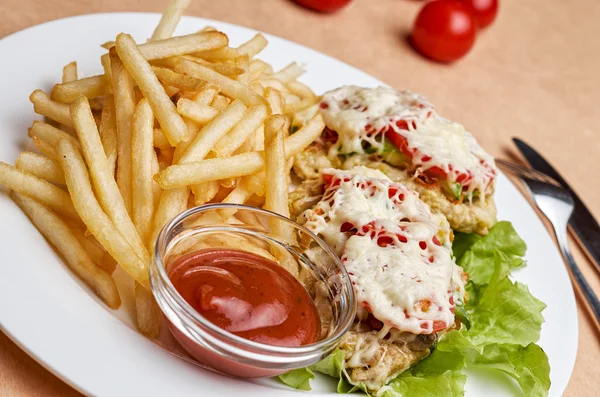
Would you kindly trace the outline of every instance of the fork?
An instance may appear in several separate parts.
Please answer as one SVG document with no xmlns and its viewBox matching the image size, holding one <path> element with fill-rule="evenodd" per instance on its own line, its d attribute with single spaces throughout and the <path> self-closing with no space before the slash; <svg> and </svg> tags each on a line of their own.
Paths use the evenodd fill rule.
<svg viewBox="0 0 600 397">
<path fill-rule="evenodd" d="M 540 172 L 497 158 L 496 163 L 502 168 L 519 177 L 522 183 L 526 187 L 538 209 L 552 224 L 555 236 L 560 250 L 573 278 L 578 285 L 588 304 L 595 318 L 596 322 L 600 327 L 600 302 L 592 289 L 583 276 L 572 255 L 568 244 L 567 233 L 567 227 L 574 208 L 573 197 L 552 178 Z"/>
</svg>

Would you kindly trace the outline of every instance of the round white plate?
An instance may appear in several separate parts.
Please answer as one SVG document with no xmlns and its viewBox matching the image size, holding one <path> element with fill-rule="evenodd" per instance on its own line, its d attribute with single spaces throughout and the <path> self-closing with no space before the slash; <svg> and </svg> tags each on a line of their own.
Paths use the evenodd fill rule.
<svg viewBox="0 0 600 397">
<path fill-rule="evenodd" d="M 127 324 L 126 308 L 116 313 L 106 309 L 70 271 L 0 187 L 0 251 L 3 257 L 0 267 L 0 322 L 2 330 L 44 366 L 82 392 L 97 396 L 197 396 L 207 392 L 221 396 L 299 396 L 297 392 L 273 380 L 248 381 L 230 378 L 206 371 L 174 356 L 142 337 Z M 117 13 L 79 16 L 38 25 L 0 40 L 0 53 L 5 55 L 1 66 L 0 115 L 0 160 L 11 163 L 28 144 L 27 130 L 35 116 L 27 96 L 36 88 L 48 90 L 61 79 L 62 66 L 77 60 L 81 76 L 89 76 L 103 72 L 98 59 L 104 53 L 100 44 L 113 39 L 120 32 L 129 32 L 139 43 L 149 37 L 160 16 L 156 14 Z M 528 244 L 527 267 L 514 273 L 515 279 L 527 284 L 534 295 L 547 304 L 540 343 L 549 356 L 552 371 L 550 396 L 560 396 L 565 388 L 573 368 L 577 349 L 578 331 L 575 299 L 568 275 L 556 248 L 540 220 L 527 202 L 504 176 L 500 175 L 497 188 L 498 218 L 509 220 Z M 383 83 L 368 75 L 325 55 L 277 37 L 268 36 L 270 46 L 259 56 L 279 68 L 294 60 L 306 64 L 307 73 L 300 79 L 319 93 L 346 84 L 375 86 Z M 227 32 L 234 46 L 252 37 L 256 32 L 246 28 L 200 18 L 184 17 L 176 34 L 195 32 L 207 24 Z M 511 396 L 513 388 L 502 379 L 488 377 L 479 373 L 469 377 L 466 390 L 469 396 Z M 313 393 L 334 395 L 333 381 L 323 377 L 313 382 Z"/>
</svg>

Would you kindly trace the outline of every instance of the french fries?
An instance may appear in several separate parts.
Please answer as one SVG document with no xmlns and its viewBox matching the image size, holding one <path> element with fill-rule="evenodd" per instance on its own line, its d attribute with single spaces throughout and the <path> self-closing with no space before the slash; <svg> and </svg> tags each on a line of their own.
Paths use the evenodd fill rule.
<svg viewBox="0 0 600 397">
<path fill-rule="evenodd" d="M 148 272 L 148 264 L 135 254 L 131 246 L 121 234 L 109 218 L 103 211 L 94 195 L 86 165 L 76 147 L 70 142 L 66 140 L 60 140 L 57 149 L 69 191 L 77 212 L 89 230 L 94 236 L 107 250 L 116 261 L 137 281 L 146 287 L 149 287 Z"/>
<path fill-rule="evenodd" d="M 81 95 L 85 96 L 89 99 L 107 95 L 110 91 L 110 87 L 107 83 L 104 75 L 95 76 L 71 81 L 55 85 L 50 96 L 52 100 L 67 104 L 71 103 Z"/>
<path fill-rule="evenodd" d="M 32 198 L 61 215 L 77 221 L 79 217 L 71 200 L 69 193 L 47 181 L 2 162 L 0 162 L 0 183 L 18 193 Z"/>
<path fill-rule="evenodd" d="M 318 114 L 288 137 L 290 118 L 319 101 L 310 88 L 295 79 L 304 71 L 295 62 L 274 73 L 271 65 L 256 58 L 269 42 L 260 32 L 238 47 L 231 47 L 228 36 L 209 26 L 193 34 L 171 37 L 190 0 L 173 0 L 148 42 L 137 44 L 131 36 L 123 33 L 101 45 L 106 51 L 100 58 L 97 75 L 80 76 L 76 61 L 63 66 L 62 77 L 49 93 L 36 89 L 30 96 L 34 111 L 46 120 L 34 121 L 28 133 L 39 153 L 21 152 L 13 167 L 0 161 L 0 184 L 12 190 L 11 196 L 42 234 L 62 255 L 71 270 L 80 278 L 111 308 L 117 308 L 122 302 L 111 275 L 118 265 L 130 276 L 133 282 L 137 327 L 147 337 L 156 337 L 160 329 L 160 312 L 149 287 L 149 265 L 158 235 L 164 226 L 181 212 L 191 207 L 208 203 L 245 204 L 265 208 L 287 217 L 289 172 L 293 157 L 316 139 L 325 125 Z M 191 239 L 177 249 L 191 250 L 218 246 L 241 249 L 275 260 L 295 275 L 294 261 L 273 247 L 258 245 L 245 238 L 216 236 L 209 239 Z M 256 215 L 238 213 L 235 209 L 221 211 L 201 221 L 239 224 L 241 220 L 258 223 Z M 271 225 L 272 234 L 280 238 L 291 232 L 281 223 Z M 124 294 L 123 299 L 132 299 L 131 294 Z"/>
<path fill-rule="evenodd" d="M 189 5 L 191 0 L 174 0 L 163 14 L 159 23 L 155 29 L 150 40 L 152 41 L 164 39 L 171 37 L 184 11 Z"/>
<path fill-rule="evenodd" d="M 70 115 L 68 105 L 52 100 L 48 94 L 38 89 L 31 94 L 29 98 L 34 105 L 34 110 L 36 113 L 56 121 L 72 129 L 73 125 Z"/>
<path fill-rule="evenodd" d="M 84 282 L 90 286 L 109 307 L 115 309 L 119 307 L 121 302 L 117 288 L 111 276 L 106 272 L 95 265 L 87 253 L 80 244 L 76 237 L 72 234 L 67 224 L 63 221 L 56 214 L 33 199 L 13 192 L 11 196 L 15 202 L 27 215 L 42 235 L 50 241 L 65 258 L 71 268 Z"/>
<path fill-rule="evenodd" d="M 64 175 L 59 163 L 56 161 L 35 153 L 29 152 L 22 152 L 15 161 L 16 168 L 52 183 L 60 185 L 65 185 Z"/>
<path fill-rule="evenodd" d="M 217 180 L 252 174 L 262 170 L 265 165 L 264 155 L 260 152 L 250 152 L 226 158 L 209 159 L 185 164 L 173 165 L 154 176 L 155 181 L 164 189 L 168 189 Z M 286 159 L 294 156 L 300 152 L 316 139 L 324 129 L 325 125 L 321 115 L 317 114 L 298 131 L 285 139 L 285 149 Z"/>
<path fill-rule="evenodd" d="M 186 59 L 180 59 L 175 66 L 175 70 L 181 73 L 187 74 L 196 78 L 205 80 L 220 87 L 221 92 L 228 96 L 242 100 L 247 106 L 253 106 L 265 103 L 265 100 L 246 86 L 239 82 L 222 75 L 211 69 Z"/>
<path fill-rule="evenodd" d="M 155 155 L 153 149 L 153 114 L 147 100 L 143 99 L 137 106 L 134 114 L 132 143 L 133 153 L 133 167 L 132 169 L 134 189 L 133 190 L 133 220 L 138 233 L 143 242 L 148 240 L 151 231 L 152 219 L 154 212 L 152 169 L 152 157 Z"/>
<path fill-rule="evenodd" d="M 186 139 L 188 134 L 186 126 L 181 117 L 177 112 L 175 106 L 167 95 L 164 89 L 160 84 L 157 77 L 152 73 L 152 69 L 141 53 L 132 37 L 122 33 L 117 36 L 116 45 L 116 50 L 124 65 L 139 87 L 144 96 L 148 101 L 161 125 L 163 131 L 173 146 Z"/>
<path fill-rule="evenodd" d="M 77 64 L 76 62 L 72 62 L 68 64 L 63 68 L 62 79 L 62 83 L 67 83 L 78 79 Z"/>
<path fill-rule="evenodd" d="M 210 50 L 222 48 L 228 44 L 228 39 L 226 35 L 220 32 L 203 32 L 156 41 L 151 41 L 140 45 L 139 50 L 144 58 L 148 61 L 163 59 Z"/>
<path fill-rule="evenodd" d="M 116 181 L 128 212 L 131 214 L 132 202 L 131 170 L 132 166 L 131 138 L 132 130 L 132 121 L 136 103 L 134 93 L 134 83 L 132 78 L 127 71 L 117 54 L 116 49 L 111 48 L 110 53 L 110 61 L 112 73 L 113 90 L 113 94 L 116 122 L 117 140 Z"/>
</svg>

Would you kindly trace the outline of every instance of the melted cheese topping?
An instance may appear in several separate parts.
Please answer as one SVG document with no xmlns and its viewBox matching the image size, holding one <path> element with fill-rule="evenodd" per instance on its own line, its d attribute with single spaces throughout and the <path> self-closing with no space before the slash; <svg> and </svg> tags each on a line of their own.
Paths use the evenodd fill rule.
<svg viewBox="0 0 600 397">
<path fill-rule="evenodd" d="M 338 153 L 344 154 L 359 153 L 364 153 L 364 144 L 368 143 L 375 151 L 383 150 L 383 134 L 388 126 L 402 120 L 409 123 L 425 120 L 433 111 L 433 106 L 423 96 L 407 91 L 400 92 L 388 87 L 381 86 L 376 88 L 367 89 L 355 86 L 345 86 L 323 94 L 320 109 L 328 128 L 337 132 L 340 138 L 338 142 Z"/>
<path fill-rule="evenodd" d="M 379 171 L 360 166 L 350 171 L 326 170 L 324 174 L 329 181 L 322 200 L 312 209 L 304 212 L 300 220 L 308 228 L 323 238 L 342 259 L 352 280 L 357 300 L 379 320 L 384 323 L 384 335 L 392 328 L 417 334 L 437 332 L 454 324 L 454 301 L 463 300 L 464 292 L 463 272 L 453 261 L 448 237 L 450 232 L 448 224 L 443 216 L 432 214 L 428 206 L 419 199 L 417 194 L 401 185 L 392 182 Z"/>
<path fill-rule="evenodd" d="M 337 143 L 331 147 L 330 155 L 361 153 L 382 153 L 384 149 L 384 140 L 386 136 L 395 142 L 404 141 L 407 147 L 400 150 L 409 157 L 416 176 L 425 173 L 435 167 L 444 171 L 444 178 L 451 184 L 459 184 L 457 194 L 462 190 L 470 200 L 475 191 L 484 194 L 492 191 L 492 183 L 497 172 L 493 157 L 486 153 L 471 134 L 462 125 L 440 118 L 426 98 L 410 92 L 399 92 L 387 87 L 365 88 L 345 86 L 324 94 L 320 109 L 328 128 L 338 134 Z"/>
</svg>

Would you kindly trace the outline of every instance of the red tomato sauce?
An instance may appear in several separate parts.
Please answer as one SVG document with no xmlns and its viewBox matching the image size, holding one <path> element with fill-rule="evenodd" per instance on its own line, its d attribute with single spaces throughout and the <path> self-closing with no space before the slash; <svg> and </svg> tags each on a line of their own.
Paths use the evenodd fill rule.
<svg viewBox="0 0 600 397">
<path fill-rule="evenodd" d="M 169 268 L 169 277 L 177 291 L 195 310 L 212 323 L 225 330 L 241 337 L 264 344 L 293 347 L 314 343 L 319 339 L 321 327 L 319 314 L 313 300 L 299 281 L 277 263 L 263 257 L 242 251 L 223 249 L 208 249 L 190 253 L 178 259 Z"/>
</svg>

